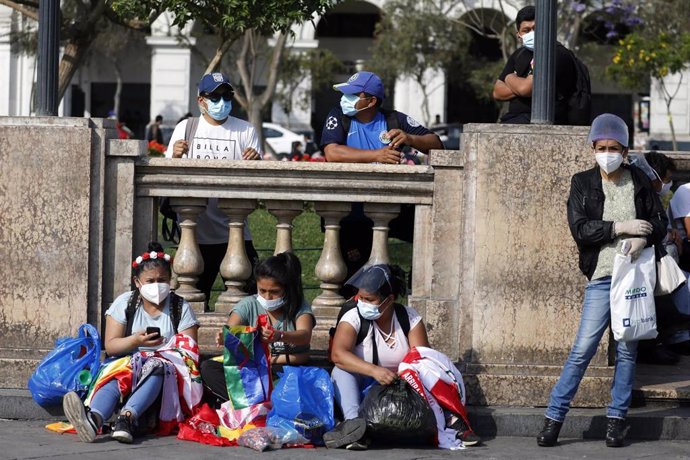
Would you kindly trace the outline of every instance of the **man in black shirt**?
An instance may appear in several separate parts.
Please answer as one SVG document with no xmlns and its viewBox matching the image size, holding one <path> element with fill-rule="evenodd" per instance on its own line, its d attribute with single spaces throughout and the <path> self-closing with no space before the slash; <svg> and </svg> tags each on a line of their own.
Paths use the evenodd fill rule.
<svg viewBox="0 0 690 460">
<path fill-rule="evenodd" d="M 519 11 L 516 18 L 517 35 L 523 46 L 519 48 L 510 56 L 493 89 L 493 98 L 498 101 L 509 101 L 509 110 L 501 119 L 502 123 L 523 124 L 531 123 L 531 100 L 533 85 L 535 13 L 535 6 L 526 6 Z M 560 44 L 556 46 L 556 101 L 555 124 L 567 124 L 568 100 L 575 90 L 576 86 L 577 71 L 572 56 L 568 50 Z"/>
</svg>

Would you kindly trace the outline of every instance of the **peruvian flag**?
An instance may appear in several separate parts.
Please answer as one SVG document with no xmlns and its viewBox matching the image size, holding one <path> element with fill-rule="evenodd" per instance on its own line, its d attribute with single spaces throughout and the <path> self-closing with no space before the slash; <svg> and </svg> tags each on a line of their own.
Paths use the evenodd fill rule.
<svg viewBox="0 0 690 460">
<path fill-rule="evenodd" d="M 469 426 L 465 404 L 465 388 L 461 374 L 447 356 L 442 353 L 427 347 L 413 347 L 404 358 L 398 368 L 398 375 L 428 401 L 436 416 L 437 422 L 439 447 L 452 449 L 459 448 L 455 436 L 455 431 L 445 427 L 445 418 L 443 408 L 463 418 L 464 422 Z"/>
</svg>

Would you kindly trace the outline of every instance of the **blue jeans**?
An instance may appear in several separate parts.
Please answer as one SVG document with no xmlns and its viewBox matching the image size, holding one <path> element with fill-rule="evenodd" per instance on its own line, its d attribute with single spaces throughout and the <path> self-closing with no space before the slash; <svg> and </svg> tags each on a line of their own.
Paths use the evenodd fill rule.
<svg viewBox="0 0 690 460">
<path fill-rule="evenodd" d="M 557 383 L 552 390 L 548 407 L 545 416 L 559 422 L 563 422 L 586 370 L 610 322 L 610 296 L 611 278 L 607 277 L 587 283 L 580 324 L 574 344 Z M 608 407 L 607 417 L 624 418 L 630 405 L 636 365 L 637 346 L 639 342 L 616 342 L 616 357 L 614 375 L 611 390 L 611 402 Z"/>
<path fill-rule="evenodd" d="M 331 376 L 334 387 L 334 396 L 336 401 L 342 409 L 344 421 L 358 417 L 358 412 L 360 404 L 363 398 L 363 393 L 366 393 L 371 386 L 377 382 L 370 377 L 355 373 L 351 373 L 336 367 L 333 368 Z"/>
<path fill-rule="evenodd" d="M 162 388 L 164 375 L 152 373 L 135 389 L 123 407 L 122 412 L 130 411 L 135 421 L 154 403 Z M 112 415 L 116 406 L 121 398 L 118 381 L 113 379 L 97 391 L 92 398 L 90 407 L 91 411 L 98 414 L 103 421 L 107 421 Z"/>
</svg>

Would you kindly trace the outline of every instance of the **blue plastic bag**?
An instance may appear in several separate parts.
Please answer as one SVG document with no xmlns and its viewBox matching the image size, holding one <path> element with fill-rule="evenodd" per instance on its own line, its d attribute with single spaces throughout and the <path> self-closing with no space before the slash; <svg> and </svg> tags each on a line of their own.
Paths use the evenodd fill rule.
<svg viewBox="0 0 690 460">
<path fill-rule="evenodd" d="M 322 437 L 324 433 L 330 431 L 335 426 L 334 413 L 334 391 L 330 376 L 324 369 L 315 367 L 302 367 L 284 366 L 283 373 L 276 384 L 271 397 L 273 407 L 267 416 L 267 426 L 279 427 L 291 430 L 296 430 L 314 445 L 323 445 Z"/>
<path fill-rule="evenodd" d="M 39 364 L 28 381 L 28 386 L 33 398 L 39 405 L 47 407 L 61 404 L 63 395 L 71 391 L 75 391 L 83 396 L 89 388 L 89 384 L 96 378 L 99 368 L 101 348 L 99 335 L 96 329 L 90 324 L 82 324 L 79 329 L 77 337 L 63 337 L 56 340 L 55 347 Z"/>
</svg>

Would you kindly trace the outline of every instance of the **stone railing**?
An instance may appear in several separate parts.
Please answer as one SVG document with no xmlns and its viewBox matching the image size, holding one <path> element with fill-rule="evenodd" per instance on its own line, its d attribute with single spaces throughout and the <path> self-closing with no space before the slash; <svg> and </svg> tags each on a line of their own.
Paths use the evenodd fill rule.
<svg viewBox="0 0 690 460">
<path fill-rule="evenodd" d="M 415 239 L 412 271 L 415 275 L 411 299 L 424 297 L 424 284 L 429 282 L 429 274 L 424 270 L 431 247 L 432 208 L 434 201 L 434 169 L 430 166 L 399 166 L 321 163 L 175 160 L 158 158 L 131 157 L 134 177 L 131 192 L 117 194 L 117 213 L 128 213 L 133 225 L 131 231 L 118 231 L 113 235 L 115 246 L 126 245 L 127 240 L 133 241 L 133 254 L 143 252 L 147 242 L 157 238 L 157 198 L 169 196 L 171 205 L 178 214 L 182 232 L 173 267 L 179 284 L 177 292 L 190 302 L 201 322 L 200 341 L 203 345 L 211 344 L 218 326 L 224 324 L 231 309 L 244 295 L 243 286 L 251 274 L 251 265 L 245 251 L 243 234 L 246 218 L 262 202 L 267 210 L 277 218 L 275 254 L 292 248 L 292 221 L 303 211 L 305 202 L 312 202 L 316 213 L 324 219 L 325 227 L 324 243 L 315 271 L 321 291 L 311 304 L 318 322 L 312 345 L 314 349 L 324 349 L 327 344 L 327 331 L 331 327 L 344 300 L 338 292 L 346 277 L 346 267 L 339 248 L 340 219 L 350 213 L 351 202 L 363 202 L 365 213 L 374 221 L 372 252 L 368 263 L 388 263 L 388 224 L 399 212 L 401 204 L 415 204 Z M 218 198 L 218 208 L 229 217 L 229 245 L 220 269 L 227 288 L 218 298 L 213 312 L 208 311 L 204 294 L 196 288 L 196 282 L 204 267 L 196 238 L 196 220 L 205 208 L 208 198 Z M 123 259 L 113 266 L 114 281 L 112 292 L 104 294 L 104 304 L 129 286 L 131 271 L 129 264 Z M 458 156 L 458 152 L 438 151 L 436 157 L 450 159 Z M 462 175 L 462 167 L 449 168 Z M 460 175 L 449 179 L 460 184 Z M 133 172 L 129 169 L 124 174 L 128 176 Z M 417 305 L 423 313 L 425 306 Z M 114 162 L 122 162 L 126 155 Z"/>
</svg>

